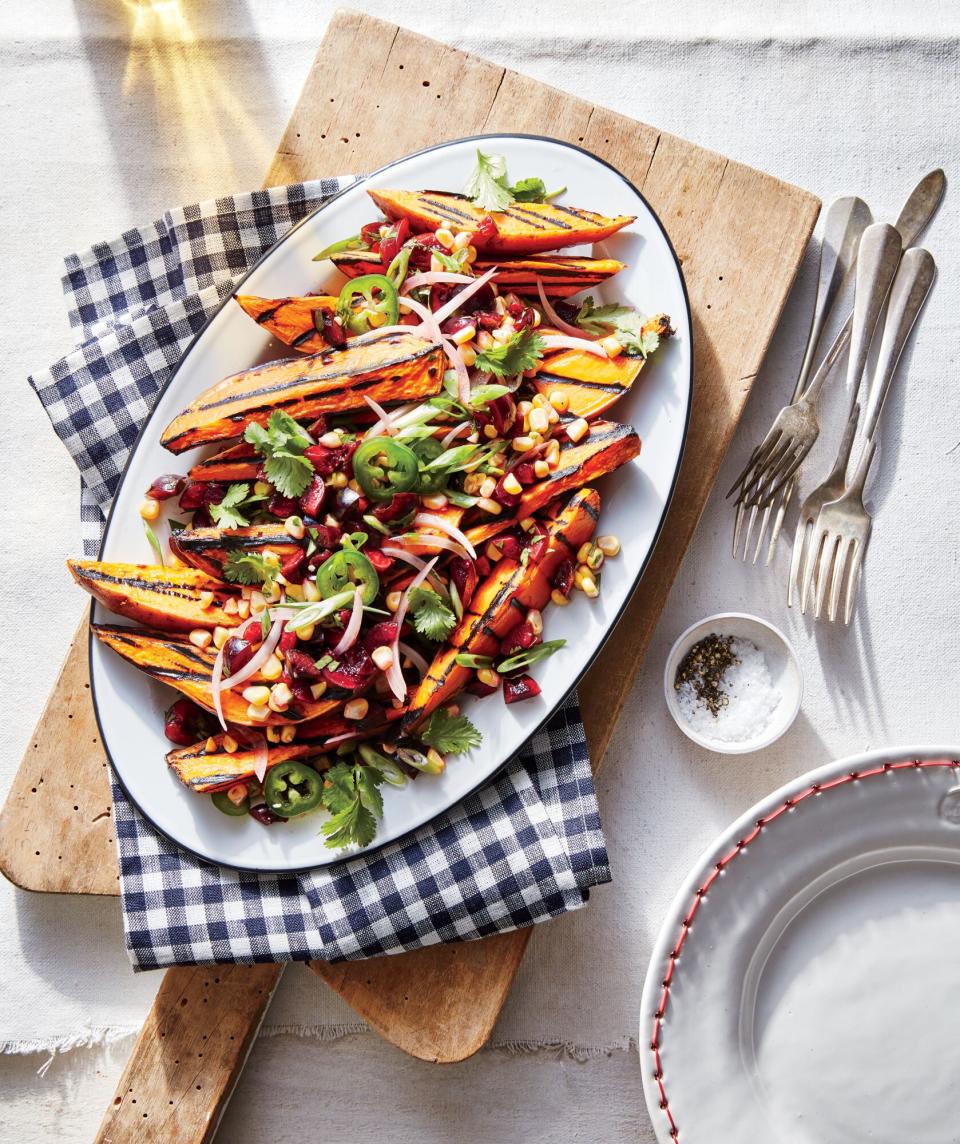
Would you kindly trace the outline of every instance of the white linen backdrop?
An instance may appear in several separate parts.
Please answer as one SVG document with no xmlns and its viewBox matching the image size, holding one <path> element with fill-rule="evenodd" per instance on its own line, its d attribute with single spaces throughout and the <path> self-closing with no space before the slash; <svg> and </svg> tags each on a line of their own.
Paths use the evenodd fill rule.
<svg viewBox="0 0 960 1144">
<path fill-rule="evenodd" d="M 597 781 L 615 878 L 582 912 L 538 928 L 493 1039 L 494 1047 L 463 1066 L 441 1070 L 411 1061 L 364 1030 L 353 1013 L 301 966 L 286 971 L 261 1038 L 240 1083 L 220 1136 L 232 1142 L 299 1139 L 320 1112 L 326 1135 L 345 1141 L 368 1139 L 389 1124 L 389 1140 L 653 1140 L 641 1097 L 636 1039 L 640 989 L 651 943 L 679 881 L 713 835 L 770 788 L 833 757 L 886 743 L 959 740 L 956 582 L 960 403 L 957 382 L 959 228 L 956 192 L 927 237 L 942 272 L 890 402 L 873 502 L 880 509 L 854 630 L 816 629 L 785 608 L 783 587 L 790 546 L 781 544 L 775 573 L 733 563 L 729 555 L 731 513 L 721 494 L 794 383 L 812 302 L 816 265 L 810 254 Z M 84 605 L 62 565 L 78 547 L 78 479 L 24 379 L 71 344 L 58 287 L 61 255 L 158 215 L 166 207 L 259 185 L 334 5 L 316 0 L 181 0 L 150 16 L 147 0 L 8 0 L 0 8 L 3 182 L 0 286 L 4 381 L 0 452 L 4 460 L 2 719 L 2 790 L 15 770 Z M 876 0 L 762 6 L 753 2 L 585 5 L 543 0 L 456 5 L 449 0 L 354 4 L 794 181 L 822 197 L 863 194 L 879 219 L 892 219 L 919 175 L 940 164 L 953 176 L 960 153 L 960 9 L 948 0 L 903 5 Z M 118 901 L 28 895 L 2 883 L 0 1042 L 15 1054 L 0 1059 L 0 1094 L 11 1139 L 88 1141 L 132 1042 L 98 1043 L 138 1028 L 160 976 L 132 974 L 123 950 Z M 802 712 L 791 734 L 760 755 L 723 759 L 692 746 L 670 722 L 660 690 L 664 657 L 677 633 L 704 614 L 727 609 L 753 610 L 783 626 L 797 643 L 808 684 Z M 835 416 L 808 477 L 819 473 L 839 434 Z M 35 1074 L 51 1048 L 86 1044 L 56 1057 L 42 1078 Z"/>
</svg>

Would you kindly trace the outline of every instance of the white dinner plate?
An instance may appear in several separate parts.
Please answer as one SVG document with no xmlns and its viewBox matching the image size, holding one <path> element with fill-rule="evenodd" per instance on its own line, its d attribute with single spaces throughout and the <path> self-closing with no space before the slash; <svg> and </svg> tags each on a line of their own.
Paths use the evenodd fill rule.
<svg viewBox="0 0 960 1144">
<path fill-rule="evenodd" d="M 647 1105 L 659 1142 L 677 1144 L 958 1144 L 960 1133 L 956 1094 L 960 1069 L 960 770 L 956 746 L 881 750 L 831 763 L 788 784 L 751 809 L 711 846 L 685 882 L 658 937 L 643 991 L 639 1047 Z"/>
<path fill-rule="evenodd" d="M 339 287 L 343 278 L 327 264 L 310 261 L 317 251 L 377 217 L 366 187 L 461 189 L 474 166 L 476 149 L 505 154 L 512 179 L 538 175 L 549 187 L 568 186 L 564 201 L 611 215 L 636 215 L 636 222 L 594 249 L 629 265 L 599 297 L 624 299 L 646 313 L 667 312 L 676 329 L 611 415 L 634 424 L 644 442 L 639 458 L 598 483 L 602 498 L 601 531 L 619 535 L 623 553 L 605 565 L 601 597 L 593 602 L 577 592 L 569 608 L 548 610 L 548 635 L 569 641 L 563 651 L 537 666 L 542 697 L 506 708 L 500 697 L 466 700 L 463 708 L 484 735 L 481 748 L 452 759 L 441 777 L 423 777 L 401 789 L 384 788 L 384 812 L 375 845 L 394 840 L 439 815 L 493 775 L 555 709 L 593 659 L 626 604 L 653 549 L 678 473 L 691 402 L 692 350 L 689 308 L 679 264 L 660 222 L 636 188 L 613 168 L 575 146 L 539 137 L 500 135 L 445 143 L 389 165 L 345 191 L 289 232 L 253 269 L 243 282 L 243 293 L 275 297 Z M 91 639 L 90 664 L 96 710 L 105 748 L 121 783 L 137 806 L 160 830 L 184 848 L 219 864 L 261 871 L 289 871 L 330 863 L 346 855 L 325 847 L 318 814 L 267 829 L 250 818 L 230 818 L 180 784 L 164 763 L 163 713 L 175 694 Z M 137 509 L 154 476 L 187 469 L 202 453 L 198 450 L 175 458 L 158 444 L 159 433 L 195 395 L 226 376 L 273 357 L 291 355 L 229 300 L 210 320 L 186 352 L 177 371 L 161 395 L 131 455 L 108 520 L 100 557 L 109 561 L 151 561 Z M 94 620 L 117 622 L 99 605 L 94 605 Z"/>
</svg>

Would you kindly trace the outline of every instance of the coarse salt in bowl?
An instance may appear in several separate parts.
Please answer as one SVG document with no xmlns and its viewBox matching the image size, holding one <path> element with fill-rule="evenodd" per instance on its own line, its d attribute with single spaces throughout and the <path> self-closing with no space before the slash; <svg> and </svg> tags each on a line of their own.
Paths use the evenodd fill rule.
<svg viewBox="0 0 960 1144">
<path fill-rule="evenodd" d="M 763 619 L 748 614 L 730 612 L 710 616 L 687 629 L 673 645 L 666 662 L 664 684 L 666 703 L 678 727 L 693 741 L 710 750 L 727 754 L 741 754 L 756 751 L 773 743 L 792 725 L 800 708 L 804 684 L 797 654 L 784 633 Z M 729 664 L 719 676 L 719 685 L 711 703 L 699 697 L 697 690 L 688 682 L 676 688 L 677 673 L 690 651 L 710 636 L 730 637 L 730 650 L 739 662 Z"/>
</svg>

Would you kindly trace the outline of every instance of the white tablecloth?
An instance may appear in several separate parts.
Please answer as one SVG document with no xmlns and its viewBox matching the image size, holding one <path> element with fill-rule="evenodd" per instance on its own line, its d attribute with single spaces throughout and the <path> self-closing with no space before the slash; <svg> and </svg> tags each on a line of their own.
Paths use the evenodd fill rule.
<svg viewBox="0 0 960 1144">
<path fill-rule="evenodd" d="M 958 220 L 954 196 L 927 237 L 942 272 L 890 403 L 874 504 L 882 508 L 871 548 L 858 624 L 849 632 L 813 628 L 784 607 L 785 543 L 774 573 L 734 564 L 729 557 L 730 512 L 719 494 L 712 496 L 598 780 L 615 880 L 581 913 L 537 930 L 489 1050 L 463 1066 L 440 1070 L 411 1061 L 358 1027 L 356 1017 L 304 969 L 287 971 L 261 1039 L 230 1107 L 222 1140 L 295 1140 L 320 1122 L 327 1136 L 349 1142 L 378 1135 L 397 1142 L 463 1139 L 650 1141 L 635 1044 L 640 987 L 653 937 L 682 874 L 717 831 L 774 785 L 830 758 L 886 742 L 957 741 L 957 467 L 960 463 Z M 183 202 L 258 185 L 334 5 L 304 0 L 165 0 L 151 16 L 148 0 L 10 0 L 0 7 L 3 178 L 0 291 L 5 373 L 0 453 L 5 460 L 2 673 L 4 786 L 18 763 L 84 604 L 62 567 L 77 545 L 77 476 L 23 379 L 65 350 L 69 337 L 58 293 L 59 256 Z M 890 0 L 778 6 L 764 12 L 753 2 L 584 5 L 541 0 L 461 6 L 443 0 L 355 4 L 758 166 L 822 196 L 862 193 L 879 218 L 893 218 L 916 179 L 936 164 L 950 171 L 960 153 L 960 10 L 949 0 L 902 6 Z M 138 1027 L 160 979 L 129 972 L 116 901 L 27 896 L 3 884 L 0 950 L 6 988 L 0 992 L 0 1043 L 31 1055 L 0 1059 L 0 1097 L 19 1141 L 87 1141 L 108 1099 L 131 1042 L 98 1043 Z M 757 611 L 788 629 L 800 651 L 808 686 L 802 714 L 790 735 L 761 755 L 727 759 L 695 749 L 670 723 L 661 696 L 662 663 L 669 644 L 690 621 L 723 608 Z M 721 492 L 793 384 L 814 289 L 815 261 L 809 257 L 719 480 Z M 82 1043 L 37 1077 L 48 1048 Z"/>
</svg>

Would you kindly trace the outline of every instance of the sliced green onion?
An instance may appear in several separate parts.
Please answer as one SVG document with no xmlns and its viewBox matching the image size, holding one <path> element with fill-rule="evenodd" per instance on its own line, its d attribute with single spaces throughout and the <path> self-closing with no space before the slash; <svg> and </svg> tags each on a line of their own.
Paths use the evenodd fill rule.
<svg viewBox="0 0 960 1144">
<path fill-rule="evenodd" d="M 391 535 L 388 529 L 376 517 L 371 514 L 367 514 L 362 517 L 363 521 L 371 528 L 385 535 Z"/>
<path fill-rule="evenodd" d="M 165 561 L 162 549 L 159 541 L 154 531 L 148 522 L 144 519 L 143 524 L 146 537 L 152 548 L 160 564 L 165 566 Z"/>
<path fill-rule="evenodd" d="M 474 453 L 481 447 L 476 444 L 468 444 L 454 447 L 443 452 L 434 460 L 422 467 L 427 471 L 441 469 L 454 471 L 472 459 Z"/>
<path fill-rule="evenodd" d="M 502 674 L 526 668 L 552 655 L 566 644 L 566 639 L 559 639 L 545 642 L 509 657 L 497 665 L 497 671 Z"/>
<path fill-rule="evenodd" d="M 394 761 L 374 750 L 369 744 L 361 743 L 357 748 L 365 763 L 379 770 L 388 784 L 392 786 L 399 787 L 406 785 L 407 777 Z"/>
<path fill-rule="evenodd" d="M 359 233 L 333 243 L 322 250 L 312 258 L 313 261 L 321 261 L 329 257 L 334 254 L 352 250 L 368 250 L 369 246 Z"/>
<path fill-rule="evenodd" d="M 272 621 L 270 616 L 269 609 L 265 609 L 261 618 L 261 642 L 266 640 L 272 626 Z"/>
<path fill-rule="evenodd" d="M 449 502 L 457 507 L 468 508 L 474 507 L 478 502 L 479 498 L 464 493 L 458 490 L 448 489 L 444 492 Z"/>
<path fill-rule="evenodd" d="M 449 580 L 449 592 L 452 609 L 458 621 L 462 620 L 464 611 L 462 602 L 457 588 L 452 578 Z"/>
<path fill-rule="evenodd" d="M 488 656 L 481 656 L 468 653 L 458 653 L 455 658 L 455 662 L 461 666 L 473 669 L 484 669 L 492 667 L 494 662 L 493 658 Z"/>
<path fill-rule="evenodd" d="M 350 605 L 354 598 L 355 593 L 352 589 L 337 594 L 325 600 L 308 604 L 303 608 L 295 618 L 287 621 L 287 630 L 298 631 L 316 624 L 330 615 Z"/>
</svg>

